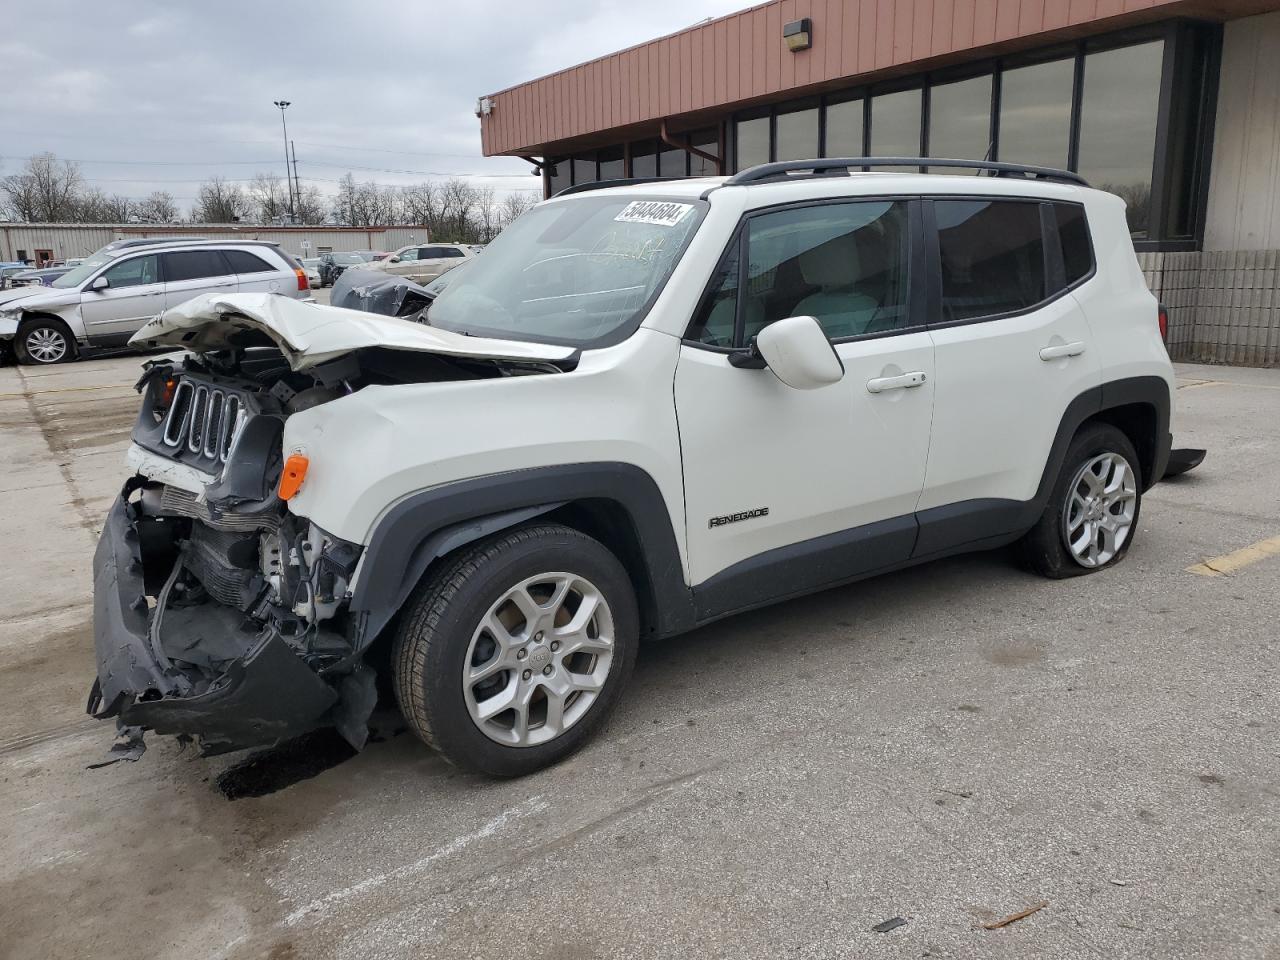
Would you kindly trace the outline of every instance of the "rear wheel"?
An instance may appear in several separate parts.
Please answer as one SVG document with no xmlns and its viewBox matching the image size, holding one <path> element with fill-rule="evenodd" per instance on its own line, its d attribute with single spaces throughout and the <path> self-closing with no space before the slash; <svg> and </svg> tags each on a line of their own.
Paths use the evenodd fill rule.
<svg viewBox="0 0 1280 960">
<path fill-rule="evenodd" d="M 458 766 L 495 776 L 520 776 L 555 762 L 577 749 L 593 734 L 616 704 L 633 668 L 638 637 L 638 614 L 633 590 L 624 568 L 602 544 L 576 531 L 556 524 L 540 524 L 503 533 L 468 548 L 428 578 L 411 600 L 395 643 L 394 668 L 397 699 L 410 726 L 426 742 Z"/>
<path fill-rule="evenodd" d="M 1137 454 L 1127 436 L 1116 427 L 1101 422 L 1085 426 L 1072 441 L 1044 512 L 1020 544 L 1024 559 L 1030 568 L 1047 577 L 1062 578 L 1086 574 L 1114 565 L 1124 558 L 1136 533 L 1141 504 L 1142 479 Z"/>
<path fill-rule="evenodd" d="M 15 340 L 15 351 L 21 363 L 32 365 L 47 365 L 74 360 L 76 355 L 74 338 L 65 324 L 55 318 L 38 317 L 26 321 L 19 327 Z"/>
</svg>

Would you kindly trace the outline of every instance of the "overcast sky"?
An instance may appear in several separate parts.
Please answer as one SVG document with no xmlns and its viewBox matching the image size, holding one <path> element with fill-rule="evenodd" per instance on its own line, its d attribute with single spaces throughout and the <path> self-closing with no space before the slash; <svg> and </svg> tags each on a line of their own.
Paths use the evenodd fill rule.
<svg viewBox="0 0 1280 960">
<path fill-rule="evenodd" d="M 515 158 L 482 158 L 474 105 L 477 97 L 745 6 L 750 0 L 594 0 L 590 2 L 495 0 L 368 2 L 229 0 L 199 5 L 152 0 L 79 2 L 53 0 L 27 10 L 0 34 L 0 176 L 17 171 L 29 154 L 47 151 L 78 161 L 87 180 L 107 193 L 141 198 L 156 189 L 168 190 L 185 210 L 201 181 L 213 175 L 248 180 L 257 172 L 285 173 L 280 116 L 272 100 L 290 100 L 287 117 L 303 183 L 315 182 L 327 193 L 348 169 L 360 180 L 407 184 L 434 175 L 472 175 L 502 191 L 536 187 L 528 165 Z"/>
</svg>

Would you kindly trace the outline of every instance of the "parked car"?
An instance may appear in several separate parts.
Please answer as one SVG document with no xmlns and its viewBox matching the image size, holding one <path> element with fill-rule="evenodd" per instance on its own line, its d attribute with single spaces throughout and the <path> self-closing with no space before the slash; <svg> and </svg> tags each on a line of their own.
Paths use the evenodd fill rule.
<svg viewBox="0 0 1280 960">
<path fill-rule="evenodd" d="M 33 286 L 51 286 L 55 280 L 69 272 L 74 268 L 62 266 L 33 269 L 29 268 L 12 276 L 9 283 L 14 287 Z"/>
<path fill-rule="evenodd" d="M 27 264 L 18 262 L 7 262 L 5 263 L 0 263 L 0 290 L 6 289 L 11 285 L 11 280 L 15 275 L 26 272 L 31 269 Z"/>
<path fill-rule="evenodd" d="M 322 254 L 320 258 L 321 262 L 319 269 L 323 286 L 331 287 L 346 268 L 356 266 L 364 267 L 370 260 L 359 252 L 337 252 Z"/>
<path fill-rule="evenodd" d="M 14 289 L 0 295 L 0 346 L 12 347 L 20 363 L 49 364 L 73 360 L 85 349 L 123 345 L 151 317 L 203 293 L 265 292 L 300 298 L 311 296 L 303 267 L 272 243 L 249 241 L 224 242 L 204 241 L 197 244 L 187 243 L 122 246 L 93 257 L 53 281 L 51 287 L 34 293 Z"/>
<path fill-rule="evenodd" d="M 1120 200 L 1065 172 L 972 161 L 990 177 L 855 172 L 883 161 L 859 159 L 763 164 L 726 178 L 623 185 L 552 198 L 523 215 L 429 300 L 423 323 L 249 294 L 185 302 L 145 325 L 132 342 L 192 352 L 149 368 L 128 459 L 136 471 L 107 517 L 94 564 L 97 671 L 88 708 L 129 731 L 197 736 L 209 751 L 260 745 L 327 724 L 361 748 L 383 663 L 410 729 L 456 765 L 492 775 L 522 775 L 565 757 L 598 730 L 626 687 L 640 639 L 673 636 L 734 613 L 937 558 L 1016 543 L 1029 568 L 1053 579 L 1101 572 L 1121 562 L 1137 537 L 1143 493 L 1165 473 L 1174 376 L 1161 336 L 1162 310 L 1143 281 Z"/>
<path fill-rule="evenodd" d="M 306 271 L 310 288 L 313 289 L 319 288 L 323 285 L 320 272 L 321 258 L 305 258 L 300 261 Z"/>
<path fill-rule="evenodd" d="M 367 269 L 375 270 L 405 277 L 423 285 L 475 255 L 471 247 L 463 244 L 416 244 L 401 248 L 383 259 L 367 265 Z"/>
</svg>

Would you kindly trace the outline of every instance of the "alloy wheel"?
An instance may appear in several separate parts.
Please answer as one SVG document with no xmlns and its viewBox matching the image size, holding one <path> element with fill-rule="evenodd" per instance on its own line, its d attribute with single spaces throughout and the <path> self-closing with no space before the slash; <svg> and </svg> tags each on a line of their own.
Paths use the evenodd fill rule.
<svg viewBox="0 0 1280 960">
<path fill-rule="evenodd" d="M 533 575 L 505 592 L 489 609 L 474 632 L 464 661 L 462 681 L 464 696 L 471 719 L 484 734 L 500 744 L 517 747 L 535 746 L 555 739 L 581 720 L 604 688 L 614 657 L 614 620 L 608 604 L 600 590 L 584 578 L 564 571 Z"/>
<path fill-rule="evenodd" d="M 1116 453 L 1105 453 L 1094 457 L 1083 465 L 1068 488 L 1068 495 L 1063 514 L 1063 533 L 1070 552 L 1077 563 L 1088 568 L 1100 567 L 1111 561 L 1120 551 L 1130 536 L 1137 509 L 1137 480 L 1133 468 L 1124 457 Z"/>
<path fill-rule="evenodd" d="M 29 331 L 25 337 L 24 344 L 27 354 L 38 363 L 56 363 L 65 357 L 68 351 L 68 344 L 64 334 L 57 329 L 45 326 L 39 326 Z"/>
</svg>

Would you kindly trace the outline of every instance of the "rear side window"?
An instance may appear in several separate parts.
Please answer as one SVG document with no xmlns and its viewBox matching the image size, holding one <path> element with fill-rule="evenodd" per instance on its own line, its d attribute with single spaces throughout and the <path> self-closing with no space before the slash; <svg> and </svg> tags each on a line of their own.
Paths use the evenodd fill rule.
<svg viewBox="0 0 1280 960">
<path fill-rule="evenodd" d="M 233 272 L 239 274 L 247 274 L 265 272 L 272 272 L 277 269 L 255 254 L 240 250 L 226 250 L 221 252 L 227 260 Z"/>
<path fill-rule="evenodd" d="M 165 282 L 174 282 L 224 276 L 232 272 L 223 259 L 221 253 L 215 250 L 194 250 L 164 254 Z"/>
<path fill-rule="evenodd" d="M 1036 201 L 974 200 L 940 200 L 933 202 L 939 245 L 942 321 L 954 321 L 1013 313 L 1033 306 L 1046 298 L 1045 257 L 1040 208 Z"/>
<path fill-rule="evenodd" d="M 1069 203 L 1053 203 L 1056 218 L 1058 235 L 1064 263 L 1066 285 L 1074 284 L 1088 275 L 1093 270 L 1093 253 L 1086 215 L 1083 206 Z"/>
<path fill-rule="evenodd" d="M 422 256 L 427 259 L 442 258 L 453 258 L 462 257 L 465 255 L 459 250 L 452 247 L 429 247 L 422 250 Z"/>
</svg>

